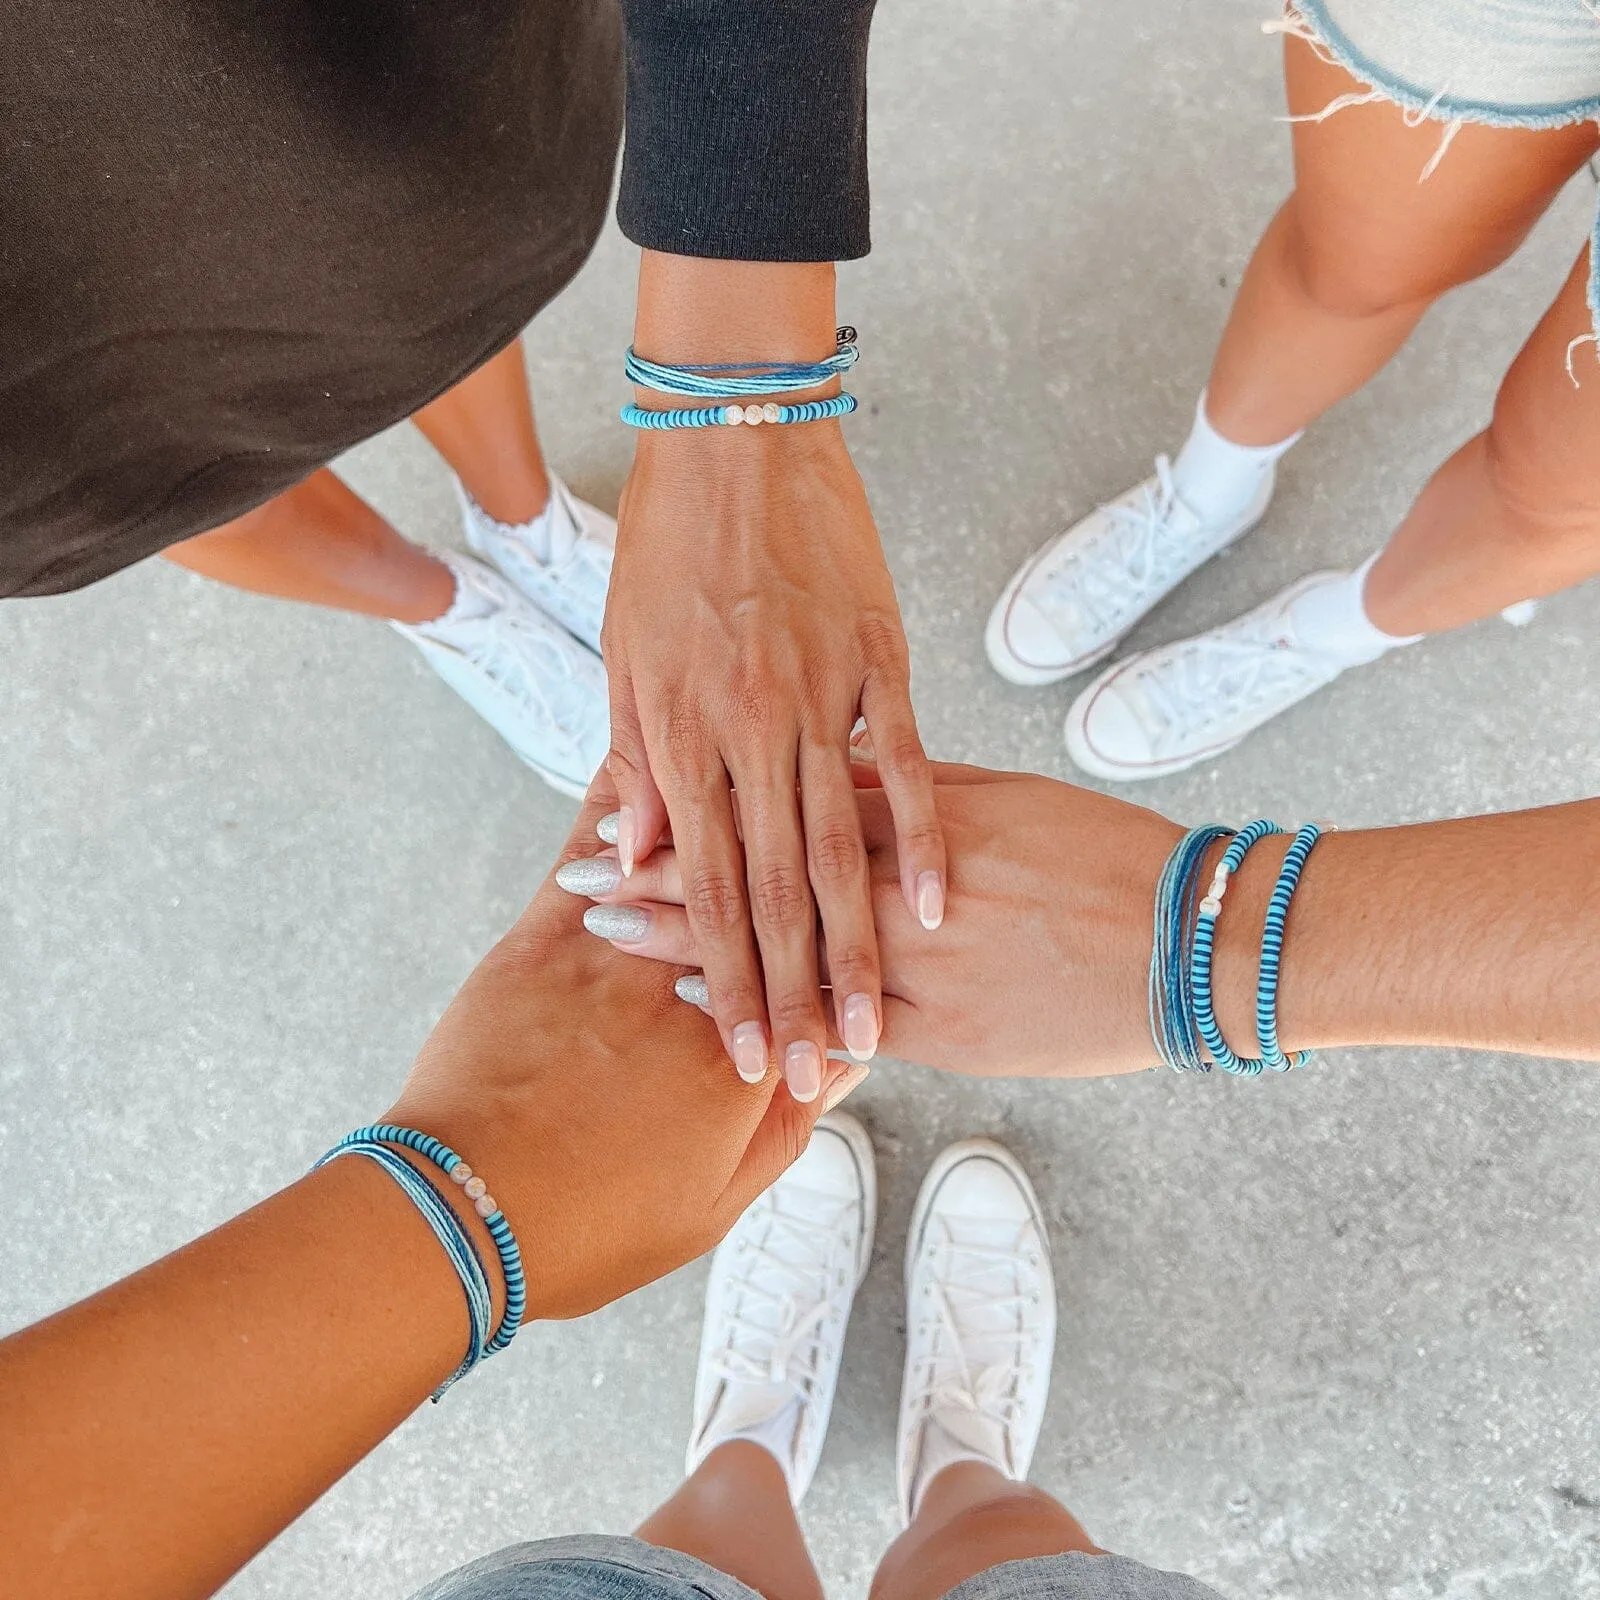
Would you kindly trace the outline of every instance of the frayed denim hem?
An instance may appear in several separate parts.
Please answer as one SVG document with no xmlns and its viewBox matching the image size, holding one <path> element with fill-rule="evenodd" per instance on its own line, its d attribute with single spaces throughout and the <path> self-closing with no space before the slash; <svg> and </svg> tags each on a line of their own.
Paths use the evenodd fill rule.
<svg viewBox="0 0 1600 1600">
<path fill-rule="evenodd" d="M 1463 123 L 1544 131 L 1593 120 L 1600 128 L 1600 95 L 1556 104 L 1509 105 L 1453 97 L 1444 89 L 1431 92 L 1384 69 L 1364 55 L 1332 21 L 1323 0 L 1286 0 L 1282 17 L 1262 22 L 1262 32 L 1296 38 L 1308 44 L 1322 60 L 1340 67 L 1369 88 L 1366 93 L 1340 95 L 1317 112 L 1284 119 L 1293 122 L 1317 122 L 1354 105 L 1388 102 L 1399 106 L 1409 127 L 1431 120 L 1445 125 L 1440 143 L 1420 173 L 1418 182 L 1426 181 L 1439 166 Z M 1575 387 L 1579 382 L 1574 367 L 1574 353 L 1581 344 L 1594 344 L 1600 358 L 1600 214 L 1591 233 L 1587 302 L 1591 316 L 1591 332 L 1572 340 L 1566 352 L 1566 369 Z M 1600 6 L 1595 8 L 1600 27 Z"/>
</svg>

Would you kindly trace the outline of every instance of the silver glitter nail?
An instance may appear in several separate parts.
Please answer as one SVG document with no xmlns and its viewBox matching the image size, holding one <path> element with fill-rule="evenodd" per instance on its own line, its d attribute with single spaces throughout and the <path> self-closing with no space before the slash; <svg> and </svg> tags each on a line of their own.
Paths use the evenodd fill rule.
<svg viewBox="0 0 1600 1600">
<path fill-rule="evenodd" d="M 675 983 L 674 988 L 678 997 L 688 1003 L 702 1007 L 709 1007 L 709 990 L 707 982 L 703 974 L 691 974 L 680 977 Z"/>
<path fill-rule="evenodd" d="M 620 811 L 604 815 L 596 824 L 595 830 L 598 837 L 605 843 L 611 845 L 617 845 L 618 837 Z"/>
<path fill-rule="evenodd" d="M 586 929 L 597 936 L 608 940 L 629 943 L 638 942 L 647 936 L 651 922 L 650 914 L 638 907 L 596 905 L 587 909 L 582 917 Z"/>
<path fill-rule="evenodd" d="M 621 883 L 622 877 L 619 862 L 605 857 L 593 857 L 568 861 L 555 872 L 555 880 L 559 887 L 572 894 L 593 897 L 611 892 Z"/>
</svg>

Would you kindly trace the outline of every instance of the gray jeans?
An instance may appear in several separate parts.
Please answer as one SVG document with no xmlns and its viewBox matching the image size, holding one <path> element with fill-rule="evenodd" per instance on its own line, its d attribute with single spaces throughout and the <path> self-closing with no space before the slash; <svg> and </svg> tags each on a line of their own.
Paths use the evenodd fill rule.
<svg viewBox="0 0 1600 1600">
<path fill-rule="evenodd" d="M 418 1593 L 413 1600 L 762 1600 L 741 1582 L 693 1557 L 622 1536 L 578 1535 L 510 1546 L 444 1576 Z M 1189 1577 L 1158 1571 L 1117 1555 L 1091 1556 L 1073 1553 L 1009 1562 L 983 1571 L 954 1589 L 946 1600 L 1221 1600 L 1217 1593 Z"/>
</svg>

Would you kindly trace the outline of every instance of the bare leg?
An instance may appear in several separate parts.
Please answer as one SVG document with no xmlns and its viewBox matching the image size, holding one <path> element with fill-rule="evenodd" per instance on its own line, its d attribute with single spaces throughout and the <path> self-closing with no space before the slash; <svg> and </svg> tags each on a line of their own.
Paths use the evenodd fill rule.
<svg viewBox="0 0 1600 1600">
<path fill-rule="evenodd" d="M 1340 110 L 1325 122 L 1294 125 L 1295 189 L 1263 236 L 1243 279 L 1211 372 L 1206 409 L 1218 432 L 1237 443 L 1263 445 L 1285 439 L 1367 382 L 1398 350 L 1434 298 L 1504 262 L 1597 142 L 1593 123 L 1540 131 L 1464 125 L 1443 161 L 1424 183 L 1417 181 L 1442 136 L 1440 124 L 1407 127 L 1397 106 L 1372 103 Z M 1286 40 L 1285 73 L 1289 106 L 1294 115 L 1316 113 L 1338 95 L 1363 89 L 1344 69 L 1322 62 L 1303 41 Z"/>
<path fill-rule="evenodd" d="M 413 417 L 413 421 L 454 470 L 476 502 L 496 520 L 521 525 L 539 515 L 549 498 L 549 481 L 536 432 L 520 338 Z"/>
<path fill-rule="evenodd" d="M 1456 452 L 1432 478 L 1368 576 L 1364 599 L 1375 625 L 1394 635 L 1440 631 L 1492 614 L 1510 604 L 1558 591 L 1600 573 L 1600 471 L 1594 448 L 1600 433 L 1600 368 L 1591 345 L 1575 351 L 1576 389 L 1566 373 L 1568 342 L 1592 330 L 1586 295 L 1589 266 L 1585 249 L 1559 295 L 1513 363 L 1499 391 L 1491 425 Z"/>
<path fill-rule="evenodd" d="M 886 1552 L 872 1583 L 871 1600 L 937 1600 L 958 1584 L 991 1567 L 1010 1561 L 1075 1551 L 1103 1555 L 1071 1513 L 1040 1489 L 1011 1481 L 989 1465 L 968 1461 L 944 1469 L 927 1487 L 914 1522 Z"/>
<path fill-rule="evenodd" d="M 168 548 L 163 554 L 175 564 L 236 587 L 269 595 L 409 622 L 431 621 L 450 607 L 456 588 L 451 570 L 427 552 L 405 539 L 329 470 L 324 469 L 259 508 L 219 528 Z"/>
<path fill-rule="evenodd" d="M 823 1600 L 823 1591 L 790 1502 L 785 1478 L 775 1459 L 758 1445 L 736 1439 L 714 1450 L 678 1491 L 637 1530 L 637 1538 L 694 1556 L 745 1583 L 768 1600 Z"/>
</svg>

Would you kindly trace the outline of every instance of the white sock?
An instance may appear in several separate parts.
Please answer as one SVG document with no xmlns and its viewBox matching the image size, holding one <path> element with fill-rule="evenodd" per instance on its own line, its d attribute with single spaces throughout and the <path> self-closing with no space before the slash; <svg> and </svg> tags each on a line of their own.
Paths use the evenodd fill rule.
<svg viewBox="0 0 1600 1600">
<path fill-rule="evenodd" d="M 1276 444 L 1258 447 L 1236 444 L 1216 432 L 1206 414 L 1206 391 L 1202 391 L 1196 406 L 1195 421 L 1190 434 L 1174 462 L 1172 472 L 1178 495 L 1204 522 L 1222 521 L 1237 514 L 1248 506 L 1277 460 L 1302 436 L 1299 432 Z"/>
<path fill-rule="evenodd" d="M 933 1416 L 925 1424 L 916 1475 L 911 1487 L 911 1513 L 914 1520 L 920 1508 L 920 1502 L 928 1486 L 938 1474 L 948 1467 L 963 1461 L 975 1461 L 1003 1471 L 1002 1463 L 993 1452 L 972 1446 L 957 1438 Z"/>
<path fill-rule="evenodd" d="M 1391 649 L 1416 643 L 1423 635 L 1391 636 L 1373 625 L 1365 610 L 1364 595 L 1367 575 L 1382 551 L 1375 553 L 1354 572 L 1317 585 L 1299 596 L 1290 607 L 1289 616 L 1296 638 L 1306 646 L 1349 667 L 1374 661 Z"/>
<path fill-rule="evenodd" d="M 577 533 L 563 507 L 559 505 L 560 498 L 553 473 L 550 477 L 550 492 L 545 506 L 538 515 L 521 524 L 504 523 L 493 517 L 476 502 L 458 479 L 456 486 L 467 515 L 474 518 L 485 528 L 515 539 L 524 545 L 541 564 L 567 555 Z"/>
<path fill-rule="evenodd" d="M 429 635 L 445 635 L 455 625 L 487 616 L 496 609 L 494 599 L 478 584 L 472 581 L 469 572 L 451 551 L 438 551 L 435 555 L 451 572 L 455 585 L 455 592 L 450 606 L 437 618 L 410 626 Z M 409 625 L 395 624 L 401 628 Z"/>
</svg>

